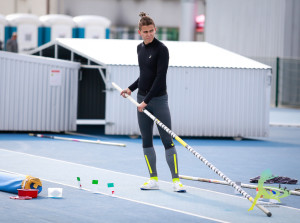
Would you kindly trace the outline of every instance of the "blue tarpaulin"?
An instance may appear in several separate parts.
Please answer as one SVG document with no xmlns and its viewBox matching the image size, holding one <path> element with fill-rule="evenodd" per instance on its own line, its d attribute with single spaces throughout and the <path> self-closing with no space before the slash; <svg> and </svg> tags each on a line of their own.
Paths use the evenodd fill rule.
<svg viewBox="0 0 300 223">
<path fill-rule="evenodd" d="M 42 190 L 42 185 L 41 181 L 37 178 L 35 178 L 30 176 L 20 175 L 2 172 L 0 172 L 0 191 L 4 191 L 6 192 L 18 194 L 18 189 L 37 189 L 40 191 L 38 192 L 39 194 Z"/>
</svg>

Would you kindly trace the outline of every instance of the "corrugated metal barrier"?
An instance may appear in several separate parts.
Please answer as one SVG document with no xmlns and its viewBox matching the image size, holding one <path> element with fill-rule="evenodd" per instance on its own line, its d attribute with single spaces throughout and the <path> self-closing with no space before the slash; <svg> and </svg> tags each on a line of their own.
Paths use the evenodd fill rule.
<svg viewBox="0 0 300 223">
<path fill-rule="evenodd" d="M 244 69 L 230 68 L 226 69 L 214 68 L 169 67 L 167 79 L 169 98 L 169 103 L 172 119 L 172 130 L 181 136 L 244 137 L 255 137 L 268 136 L 269 132 L 269 113 L 271 78 L 271 71 L 268 69 Z M 120 134 L 131 135 L 140 134 L 138 127 L 136 115 L 136 109 L 132 104 L 120 97 L 119 93 L 115 91 L 107 91 L 106 118 L 107 124 L 105 128 L 106 134 Z M 138 67 L 134 66 L 109 66 L 109 72 L 111 81 L 118 83 L 121 88 L 127 88 L 138 76 Z M 136 91 L 131 95 L 136 99 Z M 153 134 L 158 135 L 156 127 Z"/>
<path fill-rule="evenodd" d="M 0 52 L 0 130 L 7 131 L 72 131 L 76 130 L 77 109 L 78 71 L 80 67 L 79 63 L 65 61 L 59 60 L 18 54 L 5 52 Z"/>
</svg>

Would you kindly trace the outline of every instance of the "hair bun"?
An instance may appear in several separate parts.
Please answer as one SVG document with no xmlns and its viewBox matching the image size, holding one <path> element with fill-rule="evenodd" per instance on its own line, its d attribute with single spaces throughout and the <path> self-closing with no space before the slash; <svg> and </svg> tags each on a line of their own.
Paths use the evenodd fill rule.
<svg viewBox="0 0 300 223">
<path fill-rule="evenodd" d="M 140 12 L 139 16 L 142 18 L 143 17 L 147 16 L 145 12 Z"/>
</svg>

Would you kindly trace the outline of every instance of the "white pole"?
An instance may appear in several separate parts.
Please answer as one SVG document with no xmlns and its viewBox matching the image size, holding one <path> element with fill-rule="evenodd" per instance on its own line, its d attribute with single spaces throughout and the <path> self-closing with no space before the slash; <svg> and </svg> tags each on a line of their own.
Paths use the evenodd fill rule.
<svg viewBox="0 0 300 223">
<path fill-rule="evenodd" d="M 109 142 L 105 142 L 98 140 L 97 141 L 89 140 L 80 139 L 72 138 L 65 137 L 53 136 L 38 134 L 33 134 L 31 133 L 28 135 L 42 138 L 46 138 L 55 139 L 64 140 L 78 142 L 92 143 L 97 144 L 109 145 L 116 146 L 126 147 L 126 144 L 116 143 Z"/>
<path fill-rule="evenodd" d="M 147 110 L 143 108 L 143 112 L 150 118 L 158 125 L 169 134 L 176 140 L 192 153 L 199 159 L 207 166 L 231 185 L 234 189 L 240 193 L 251 202 L 253 203 L 255 202 L 253 197 L 252 197 L 245 191 L 234 182 L 231 180 L 224 174 L 211 163 L 208 161 L 200 154 L 185 142 L 170 129 L 166 126 Z M 264 207 L 256 203 L 255 206 L 259 208 L 262 211 L 269 217 L 273 216 L 272 215 L 270 211 Z M 130 100 L 131 102 L 137 106 L 139 105 L 130 95 L 126 94 L 125 93 L 126 98 Z M 113 82 L 112 83 L 113 87 L 117 89 L 121 94 L 122 90 L 118 85 Z"/>
<path fill-rule="evenodd" d="M 220 181 L 215 179 L 211 179 L 196 177 L 191 176 L 179 175 L 180 180 L 181 179 L 197 181 L 210 183 L 226 185 L 230 186 L 230 184 L 225 181 Z M 258 187 L 257 185 L 245 184 L 241 183 L 241 187 L 246 188 L 252 189 L 256 189 Z M 283 193 L 285 189 L 281 188 L 277 188 L 271 187 L 265 186 L 267 187 L 263 187 L 264 189 L 269 190 L 273 190 L 278 191 Z M 288 190 L 288 191 L 290 195 L 295 195 L 300 196 L 300 192 L 293 190 Z"/>
</svg>

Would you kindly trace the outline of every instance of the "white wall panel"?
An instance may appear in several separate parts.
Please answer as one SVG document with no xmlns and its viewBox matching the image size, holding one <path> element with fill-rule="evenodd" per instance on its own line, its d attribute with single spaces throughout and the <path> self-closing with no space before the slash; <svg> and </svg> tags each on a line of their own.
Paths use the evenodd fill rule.
<svg viewBox="0 0 300 223">
<path fill-rule="evenodd" d="M 106 95 L 106 120 L 105 133 L 108 134 L 133 135 L 139 135 L 140 133 L 138 126 L 137 119 L 137 111 L 135 106 L 128 100 L 123 98 L 117 90 L 113 89 L 112 91 L 108 91 Z M 124 89 L 134 82 L 139 76 L 139 66 L 109 66 L 108 73 L 109 81 L 114 82 Z M 132 96 L 135 100 L 137 91 L 132 93 Z"/>
<path fill-rule="evenodd" d="M 0 130 L 11 131 L 76 131 L 77 107 L 78 75 L 79 64 L 77 63 L 38 57 L 5 52 L 0 52 Z M 61 86 L 51 86 L 49 81 L 50 71 L 58 68 L 61 72 Z"/>
<path fill-rule="evenodd" d="M 271 57 L 284 56 L 285 16 L 287 16 L 285 10 L 286 4 L 286 0 L 225 0 L 207 0 L 205 40 L 208 42 L 232 51 L 246 56 L 255 57 Z"/>
<path fill-rule="evenodd" d="M 235 136 L 250 137 L 268 136 L 269 132 L 270 81 L 271 69 L 243 69 L 207 68 L 170 67 L 168 71 L 167 81 L 169 97 L 169 103 L 172 119 L 172 130 L 180 136 L 194 136 L 233 137 Z M 106 117 L 106 121 L 114 124 L 106 126 L 106 134 L 117 134 L 132 135 L 139 134 L 135 106 L 130 102 L 122 98 L 116 90 L 107 92 Z M 115 82 L 122 88 L 128 87 L 138 76 L 138 66 L 114 66 L 109 68 L 109 72 L 110 80 Z M 132 95 L 136 99 L 136 92 Z M 154 133 L 157 135 L 156 127 Z"/>
<path fill-rule="evenodd" d="M 169 101 L 173 123 L 173 128 L 178 135 L 195 136 L 268 136 L 268 107 L 270 86 L 266 82 L 267 77 L 271 72 L 266 70 L 244 69 L 233 69 L 191 68 L 175 68 L 171 67 L 168 73 L 168 83 Z"/>
<path fill-rule="evenodd" d="M 285 27 L 284 52 L 284 57 L 300 58 L 300 1 L 298 0 L 286 0 L 285 21 Z"/>
</svg>

